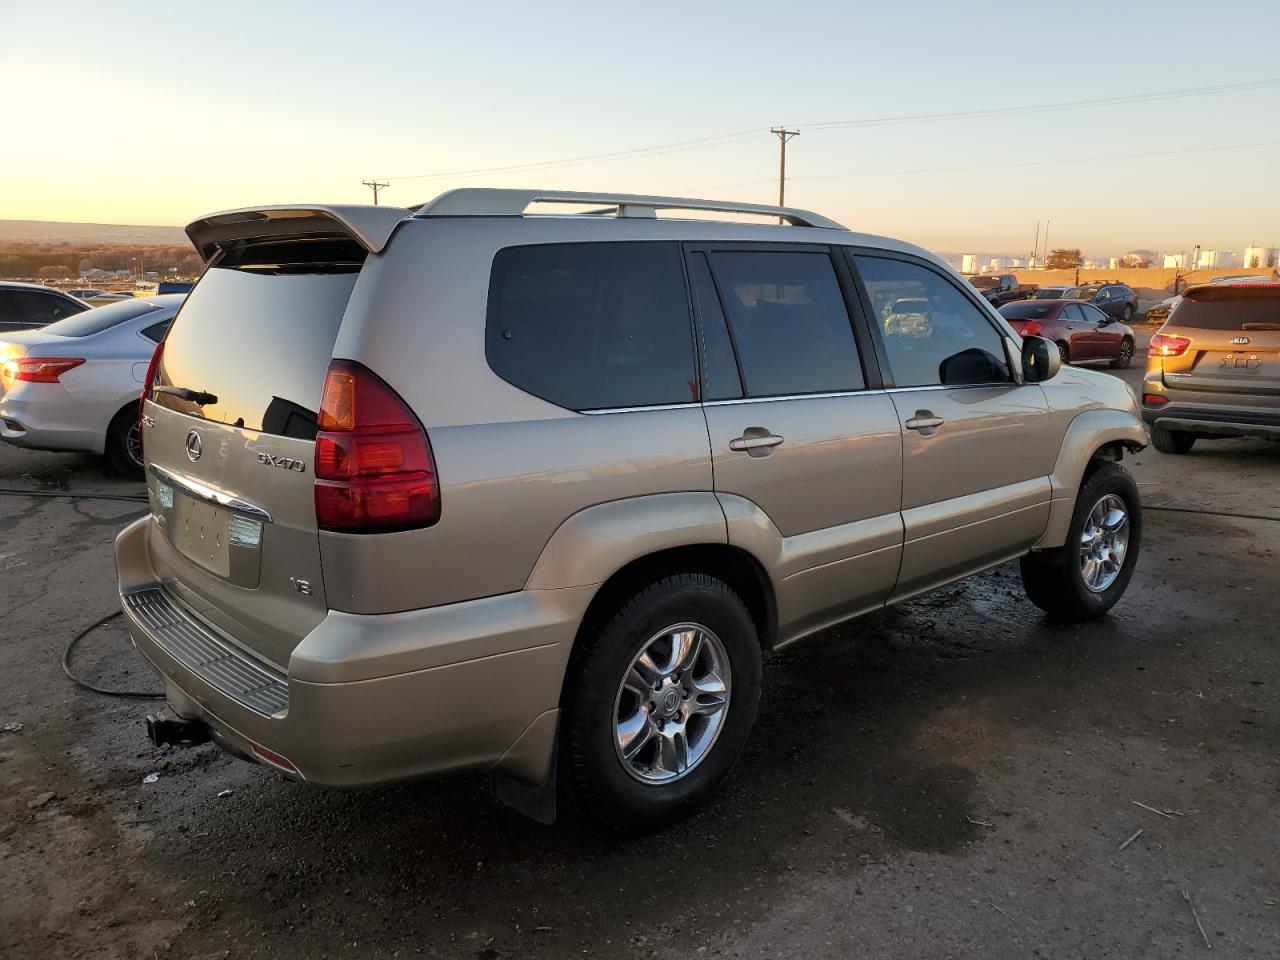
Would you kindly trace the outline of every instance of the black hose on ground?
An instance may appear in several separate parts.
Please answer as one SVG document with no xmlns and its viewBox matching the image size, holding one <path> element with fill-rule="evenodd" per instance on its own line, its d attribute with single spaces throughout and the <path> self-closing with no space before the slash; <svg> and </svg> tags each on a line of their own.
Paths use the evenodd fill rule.
<svg viewBox="0 0 1280 960">
<path fill-rule="evenodd" d="M 138 495 L 110 494 L 96 494 L 92 493 L 86 494 L 52 491 L 33 491 L 16 488 L 0 488 L 0 496 L 30 497 L 39 498 L 92 499 L 132 502 L 144 504 L 148 502 L 146 494 Z"/>
<path fill-rule="evenodd" d="M 70 662 L 73 650 L 80 641 L 94 630 L 123 614 L 118 610 L 100 618 L 79 632 L 65 647 L 61 662 L 62 670 L 70 680 L 82 688 L 100 694 L 119 697 L 151 699 L 164 699 L 166 694 L 140 691 L 121 691 L 104 688 L 96 685 L 79 677 L 72 671 Z"/>
</svg>

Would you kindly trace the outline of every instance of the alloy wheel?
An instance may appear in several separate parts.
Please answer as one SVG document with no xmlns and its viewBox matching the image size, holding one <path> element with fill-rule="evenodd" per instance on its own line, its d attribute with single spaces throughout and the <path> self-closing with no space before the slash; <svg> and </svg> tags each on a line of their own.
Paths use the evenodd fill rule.
<svg viewBox="0 0 1280 960">
<path fill-rule="evenodd" d="M 683 622 L 660 630 L 648 639 L 626 669 L 615 698 L 614 743 L 618 758 L 630 776 L 647 784 L 671 783 L 686 776 L 708 756 L 726 721 L 731 691 L 730 663 L 724 643 L 705 625 Z"/>
<path fill-rule="evenodd" d="M 1128 513 L 1124 501 L 1116 494 L 1107 494 L 1096 503 L 1088 514 L 1080 537 L 1079 550 L 1080 572 L 1085 585 L 1091 592 L 1102 593 L 1116 581 L 1123 567 L 1129 539 Z"/>
</svg>

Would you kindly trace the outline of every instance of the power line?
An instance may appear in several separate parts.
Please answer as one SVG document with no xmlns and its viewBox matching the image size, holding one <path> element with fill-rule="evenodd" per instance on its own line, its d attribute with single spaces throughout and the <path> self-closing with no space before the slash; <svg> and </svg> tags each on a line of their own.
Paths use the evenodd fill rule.
<svg viewBox="0 0 1280 960">
<path fill-rule="evenodd" d="M 792 181 L 799 180 L 847 179 L 871 176 L 889 176 L 978 171 L 1117 160 L 1154 158 L 1185 154 L 1271 147 L 1280 146 L 1280 140 L 1244 144 L 1218 145 L 1174 150 L 1086 157 L 963 166 L 862 171 L 792 177 Z M 708 191 L 773 183 L 772 178 L 693 188 L 700 191 Z"/>
<path fill-rule="evenodd" d="M 807 130 L 827 130 L 897 124 L 909 124 L 986 118 L 1152 102 L 1251 91 L 1280 86 L 1280 77 L 1235 83 L 1210 85 L 1092 99 L 938 113 L 827 121 L 798 125 Z M 744 141 L 759 136 L 758 128 L 612 152 L 525 163 L 437 172 L 380 177 L 384 181 L 417 180 L 438 180 L 566 167 L 645 156 L 653 156 Z"/>
</svg>

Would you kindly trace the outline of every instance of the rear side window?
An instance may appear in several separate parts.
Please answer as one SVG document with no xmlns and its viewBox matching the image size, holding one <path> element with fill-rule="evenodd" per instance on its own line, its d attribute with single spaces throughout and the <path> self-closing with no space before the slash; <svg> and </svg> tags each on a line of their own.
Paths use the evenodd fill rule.
<svg viewBox="0 0 1280 960">
<path fill-rule="evenodd" d="M 865 382 L 850 319 L 830 256 L 826 252 L 722 251 L 710 254 L 724 311 L 727 315 L 748 395 L 754 397 L 852 391 L 864 388 Z"/>
<path fill-rule="evenodd" d="M 121 323 L 141 316 L 158 308 L 154 305 L 134 299 L 91 309 L 51 324 L 42 332 L 67 337 L 83 337 L 102 332 Z"/>
<path fill-rule="evenodd" d="M 496 253 L 491 274 L 486 331 L 486 356 L 496 375 L 522 390 L 565 408 L 581 410 L 688 403 L 698 401 L 690 308 L 679 247 L 667 242 L 621 242 L 544 245 L 508 248 Z"/>
<path fill-rule="evenodd" d="M 164 339 L 165 335 L 172 324 L 173 318 L 171 317 L 150 325 L 140 331 L 142 335 L 153 342 L 158 343 Z"/>
</svg>

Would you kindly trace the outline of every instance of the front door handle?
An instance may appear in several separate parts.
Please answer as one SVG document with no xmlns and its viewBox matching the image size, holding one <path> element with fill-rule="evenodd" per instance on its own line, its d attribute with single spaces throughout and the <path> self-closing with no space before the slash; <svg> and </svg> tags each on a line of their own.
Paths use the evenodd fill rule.
<svg viewBox="0 0 1280 960">
<path fill-rule="evenodd" d="M 772 434 L 767 428 L 758 427 L 748 427 L 742 436 L 730 440 L 729 445 L 730 449 L 736 451 L 744 451 L 753 457 L 767 456 L 772 452 L 772 448 L 776 447 L 784 442 L 784 437 Z"/>
<path fill-rule="evenodd" d="M 914 417 L 906 421 L 904 425 L 906 429 L 917 431 L 926 436 L 932 436 L 946 422 L 943 418 L 935 416 L 930 410 L 917 410 Z"/>
</svg>

